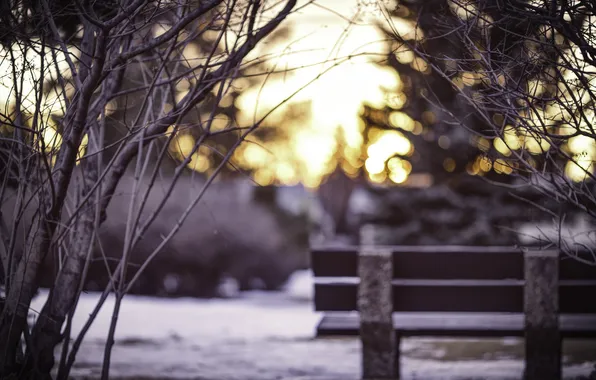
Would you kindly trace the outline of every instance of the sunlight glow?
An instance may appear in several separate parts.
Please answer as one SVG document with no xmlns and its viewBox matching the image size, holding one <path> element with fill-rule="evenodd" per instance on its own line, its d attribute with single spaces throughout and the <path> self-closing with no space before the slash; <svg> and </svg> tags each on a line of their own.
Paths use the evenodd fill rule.
<svg viewBox="0 0 596 380">
<path fill-rule="evenodd" d="M 404 183 L 412 169 L 411 164 L 406 160 L 394 156 L 396 155 L 405 156 L 411 153 L 412 146 L 409 140 L 401 133 L 397 131 L 379 131 L 371 130 L 369 136 L 373 141 L 367 150 L 368 157 L 365 163 L 365 167 L 368 173 L 374 176 L 370 179 L 380 183 L 381 173 L 385 171 L 385 164 L 389 170 L 389 179 L 395 183 Z"/>
<path fill-rule="evenodd" d="M 369 15 L 358 9 L 358 0 L 332 2 L 333 11 L 357 22 L 353 24 L 320 7 L 308 7 L 291 17 L 292 22 L 301 28 L 292 27 L 288 38 L 271 46 L 261 46 L 259 54 L 279 52 L 272 63 L 278 69 L 298 69 L 279 75 L 270 75 L 263 86 L 256 86 L 240 94 L 235 105 L 240 111 L 237 122 L 243 126 L 252 124 L 311 80 L 316 80 L 271 114 L 266 124 L 284 129 L 287 141 L 267 141 L 267 151 L 252 148 L 240 149 L 242 156 L 236 155 L 238 159 L 246 159 L 241 165 L 255 169 L 267 167 L 269 171 L 256 170 L 255 177 L 258 183 L 276 181 L 283 183 L 299 180 L 309 187 L 314 187 L 340 163 L 335 159 L 338 149 L 345 158 L 341 165 L 346 171 L 355 173 L 363 153 L 362 123 L 360 116 L 363 103 L 381 109 L 388 105 L 395 109 L 401 108 L 406 100 L 401 91 L 403 84 L 394 69 L 378 66 L 375 62 L 384 60 L 390 46 Z M 376 174 L 374 181 L 380 181 L 387 159 L 396 154 L 407 154 L 412 149 L 409 141 L 399 132 L 388 132 L 378 138 L 368 150 L 365 169 Z M 284 112 L 294 105 L 299 105 L 310 116 L 300 121 L 287 119 Z M 402 32 L 410 32 L 410 38 L 420 38 L 412 28 L 414 24 L 404 20 L 397 20 Z M 401 116 L 399 127 L 406 130 L 415 128 L 413 120 Z M 395 182 L 403 182 L 398 174 L 394 174 Z M 397 94 L 391 100 L 387 93 Z M 275 146 L 282 145 L 282 150 Z"/>
<path fill-rule="evenodd" d="M 57 150 L 61 147 L 62 137 L 57 131 L 55 118 L 64 116 L 66 108 L 66 100 L 73 97 L 75 90 L 69 80 L 73 77 L 65 55 L 77 62 L 78 51 L 70 46 L 67 47 L 68 51 L 64 52 L 57 48 L 50 54 L 50 47 L 45 47 L 44 56 L 40 55 L 41 45 L 28 49 L 16 43 L 8 48 L 0 45 L 0 112 L 5 125 L 0 125 L 0 133 L 10 133 L 11 128 L 8 124 L 14 123 L 12 119 L 19 100 L 19 109 L 28 128 L 34 130 L 43 140 L 43 144 L 47 159 L 50 165 L 54 164 Z M 77 156 L 77 163 L 85 153 L 88 142 L 88 136 L 84 134 Z M 52 84 L 60 78 L 65 88 Z M 43 94 L 39 96 L 39 82 L 43 82 Z M 29 42 L 36 45 L 39 41 L 33 40 Z M 16 78 L 13 74 L 13 64 L 16 71 Z M 21 93 L 21 98 L 17 99 L 17 93 Z M 10 59 L 11 49 L 14 61 Z M 42 144 L 36 144 L 41 150 Z"/>
</svg>

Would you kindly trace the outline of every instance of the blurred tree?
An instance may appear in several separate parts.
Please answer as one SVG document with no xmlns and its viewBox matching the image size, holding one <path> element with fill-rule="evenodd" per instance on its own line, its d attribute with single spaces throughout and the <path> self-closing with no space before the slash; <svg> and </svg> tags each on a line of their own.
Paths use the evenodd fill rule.
<svg viewBox="0 0 596 380">
<path fill-rule="evenodd" d="M 447 54 L 457 54 L 458 47 L 448 43 L 450 35 L 438 36 L 435 19 L 450 12 L 444 1 L 431 4 L 424 2 L 402 2 L 388 16 L 392 22 L 408 25 L 408 34 L 416 34 L 415 38 L 402 36 L 394 43 L 386 64 L 398 72 L 402 84 L 397 92 L 389 93 L 386 107 L 379 109 L 366 106 L 362 117 L 366 125 L 365 132 L 367 137 L 379 135 L 380 131 L 396 131 L 410 141 L 412 148 L 385 158 L 385 182 L 392 183 L 414 182 L 418 174 L 428 174 L 435 184 L 464 175 L 478 175 L 500 182 L 510 182 L 509 169 L 501 170 L 493 166 L 494 159 L 501 156 L 486 134 L 490 131 L 484 119 L 477 116 L 472 107 L 458 95 L 460 90 L 440 72 L 434 71 L 430 65 L 438 63 L 448 65 L 442 58 Z M 398 160 L 407 161 L 407 175 L 397 175 L 391 179 L 392 167 Z M 427 62 L 411 49 L 412 45 L 423 46 L 431 62 Z M 394 37 L 395 30 L 385 28 L 388 38 Z M 473 77 L 461 81 L 462 86 L 468 85 L 474 81 Z M 427 180 L 419 185 L 426 186 L 432 183 Z"/>
<path fill-rule="evenodd" d="M 514 0 L 495 2 L 476 0 L 445 0 L 415 1 L 402 1 L 393 14 L 387 13 L 385 28 L 395 41 L 395 58 L 420 73 L 424 84 L 413 82 L 412 87 L 424 101 L 425 107 L 434 114 L 419 114 L 421 122 L 431 119 L 438 120 L 439 134 L 445 133 L 440 124 L 449 125 L 456 136 L 468 131 L 475 135 L 476 144 L 487 156 L 487 160 L 479 163 L 479 170 L 509 174 L 561 205 L 562 214 L 551 210 L 552 216 L 561 221 L 565 218 L 565 209 L 572 207 L 589 219 L 596 219 L 596 198 L 594 183 L 594 163 L 596 159 L 596 135 L 593 128 L 595 113 L 594 80 L 595 76 L 594 13 L 596 9 L 587 2 L 525 2 Z M 578 248 L 595 248 L 594 231 L 590 231 L 571 245 L 559 238 L 544 237 L 547 243 L 558 245 L 572 256 Z M 398 29 L 401 22 L 413 22 L 420 34 L 420 39 L 409 39 Z M 448 134 L 449 142 L 465 141 Z M 433 130 L 432 137 L 441 145 L 440 137 Z M 464 163 L 456 159 L 455 170 Z"/>
</svg>

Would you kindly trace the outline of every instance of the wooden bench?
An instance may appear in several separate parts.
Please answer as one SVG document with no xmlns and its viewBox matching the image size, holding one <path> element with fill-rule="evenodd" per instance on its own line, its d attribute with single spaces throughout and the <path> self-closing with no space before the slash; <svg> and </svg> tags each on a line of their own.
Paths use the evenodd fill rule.
<svg viewBox="0 0 596 380">
<path fill-rule="evenodd" d="M 346 335 L 359 335 L 362 342 L 362 363 L 363 379 L 399 379 L 399 341 L 401 337 L 415 336 L 460 337 L 525 337 L 525 379 L 530 380 L 561 379 L 561 338 L 596 338 L 596 268 L 569 258 L 561 258 L 555 250 L 543 251 L 506 247 L 420 246 L 363 246 L 359 247 L 311 249 L 311 258 L 315 281 L 314 303 L 316 311 L 324 312 L 317 329 L 317 336 Z"/>
</svg>

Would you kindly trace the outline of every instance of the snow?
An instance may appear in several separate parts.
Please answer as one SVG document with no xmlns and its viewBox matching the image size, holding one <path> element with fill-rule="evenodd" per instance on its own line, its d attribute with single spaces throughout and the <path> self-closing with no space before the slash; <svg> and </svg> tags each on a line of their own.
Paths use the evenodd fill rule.
<svg viewBox="0 0 596 380">
<path fill-rule="evenodd" d="M 288 280 L 284 288 L 285 293 L 291 298 L 298 300 L 302 300 L 309 301 L 314 299 L 313 275 L 311 270 L 300 270 L 293 273 Z"/>
<path fill-rule="evenodd" d="M 564 243 L 571 247 L 583 249 L 586 247 L 593 247 L 596 242 L 596 229 L 594 225 L 590 223 L 590 218 L 584 215 L 563 223 L 560 227 L 556 220 L 549 222 L 533 223 L 529 223 L 519 226 L 519 233 L 520 241 L 525 244 L 537 243 L 537 241 L 552 242 L 558 242 L 559 239 L 563 239 Z"/>
<path fill-rule="evenodd" d="M 321 315 L 312 310 L 312 279 L 309 270 L 293 274 L 283 292 L 247 292 L 234 299 L 163 299 L 135 296 L 126 296 L 121 310 L 112 357 L 111 378 L 155 378 L 219 380 L 307 380 L 343 380 L 358 379 L 360 375 L 360 345 L 356 338 L 314 339 L 315 327 Z M 520 341 L 513 339 L 484 341 L 435 339 L 405 339 L 402 343 L 402 371 L 405 379 L 518 379 L 522 377 L 523 363 L 519 353 L 524 351 Z M 80 350 L 72 375 L 76 378 L 97 378 L 101 370 L 101 363 L 114 300 L 110 297 L 88 334 Z M 95 305 L 99 294 L 83 294 L 74 319 L 73 331 L 78 332 Z M 594 363 L 583 359 L 567 359 L 566 376 L 588 375 Z M 32 310 L 40 310 L 48 293 L 42 293 L 33 301 Z"/>
</svg>

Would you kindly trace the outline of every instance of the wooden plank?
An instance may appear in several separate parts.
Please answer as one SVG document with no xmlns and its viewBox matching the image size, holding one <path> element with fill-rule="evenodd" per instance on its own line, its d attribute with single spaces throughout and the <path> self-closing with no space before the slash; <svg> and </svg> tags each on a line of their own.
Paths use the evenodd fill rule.
<svg viewBox="0 0 596 380">
<path fill-rule="evenodd" d="M 381 248 L 392 249 L 394 266 L 393 278 L 456 279 L 460 278 L 475 279 L 503 279 L 508 278 L 523 279 L 523 256 L 520 249 L 508 247 L 435 246 L 377 246 Z M 316 249 L 311 250 L 311 262 L 315 277 L 326 277 L 357 276 L 358 259 L 357 254 L 357 247 L 352 248 Z"/>
<path fill-rule="evenodd" d="M 590 280 L 596 280 L 596 266 L 587 264 L 576 259 L 568 256 L 562 256 L 559 265 L 559 279 Z M 579 254 L 580 257 L 584 256 L 588 256 L 588 252 L 580 253 Z M 590 257 L 586 257 L 586 260 L 593 261 L 593 258 Z"/>
<path fill-rule="evenodd" d="M 477 280 L 393 280 L 393 297 L 394 311 L 433 312 L 523 312 L 523 282 L 518 280 L 487 281 Z M 327 279 L 316 279 L 314 303 L 316 311 L 350 311 L 357 310 L 357 279 L 348 279 L 344 281 Z M 596 293 L 596 281 L 575 281 L 560 281 L 559 287 L 560 297 L 560 312 L 565 313 L 579 313 L 596 314 L 596 302 L 589 302 Z"/>
<path fill-rule="evenodd" d="M 325 248 L 311 250 L 311 265 L 314 277 L 340 277 L 342 276 L 357 277 L 358 259 L 357 257 L 358 247 L 348 247 L 345 249 L 341 249 L 335 248 L 331 249 Z"/>
<path fill-rule="evenodd" d="M 511 247 L 439 246 L 378 246 L 385 248 L 390 248 L 394 253 L 394 278 L 461 279 L 465 278 L 472 279 L 523 279 L 523 255 L 520 248 Z M 314 277 L 356 277 L 358 264 L 357 253 L 358 247 L 319 247 L 311 250 L 311 259 Z M 569 257 L 562 257 L 560 264 L 560 279 L 579 280 L 596 280 L 596 266 L 591 266 Z"/>
<path fill-rule="evenodd" d="M 561 358 L 562 354 L 562 343 L 559 325 L 559 251 L 527 251 L 525 255 L 524 322 L 525 332 L 525 380 L 557 380 L 562 378 Z"/>
<path fill-rule="evenodd" d="M 431 286 L 427 284 L 417 284 L 415 280 L 413 284 L 402 281 L 400 285 L 393 285 L 393 311 L 430 312 L 434 311 L 457 312 L 470 312 L 474 311 L 489 312 L 521 312 L 523 308 L 523 291 L 521 285 L 493 284 L 482 285 L 480 280 L 472 286 L 455 282 L 451 285 Z M 347 311 L 358 310 L 356 299 L 358 286 L 356 284 L 334 283 L 323 284 L 315 283 L 315 293 L 314 302 L 316 311 Z"/>
<path fill-rule="evenodd" d="M 446 253 L 469 252 L 480 252 L 497 253 L 505 251 L 509 251 L 520 252 L 522 248 L 514 246 L 483 246 L 461 245 L 390 245 L 374 244 L 378 248 L 389 249 L 395 252 L 419 252 L 423 253 L 442 252 Z M 333 252 L 345 254 L 356 254 L 361 246 L 349 245 L 341 246 L 333 245 L 331 246 L 316 246 L 311 248 L 311 252 Z"/>
<path fill-rule="evenodd" d="M 523 279 L 523 256 L 519 249 L 495 249 L 483 251 L 481 247 L 473 250 L 464 250 L 460 248 L 456 251 L 445 250 L 420 252 L 416 251 L 404 251 L 394 252 L 395 267 L 394 278 L 411 279 L 490 279 Z"/>
<path fill-rule="evenodd" d="M 561 280 L 559 283 L 559 313 L 582 314 L 596 314 L 596 281 L 581 281 L 569 282 Z"/>
<path fill-rule="evenodd" d="M 524 337 L 524 315 L 520 313 L 514 314 L 472 313 L 393 313 L 394 328 L 401 336 L 462 337 Z M 357 336 L 359 332 L 359 318 L 358 313 L 326 313 L 321 319 L 317 327 L 317 337 L 336 336 Z M 563 338 L 596 338 L 596 316 L 574 315 L 562 314 L 560 318 L 560 330 Z"/>
<path fill-rule="evenodd" d="M 525 284 L 523 280 L 513 280 L 509 279 L 503 280 L 472 280 L 468 279 L 442 280 L 416 279 L 392 279 L 391 282 L 394 286 L 435 286 L 435 287 L 456 285 L 461 286 L 516 286 L 521 287 Z M 321 277 L 314 279 L 315 284 L 348 284 L 357 285 L 360 283 L 360 279 L 355 277 Z M 573 284 L 582 284 L 586 282 L 574 281 Z"/>
</svg>

